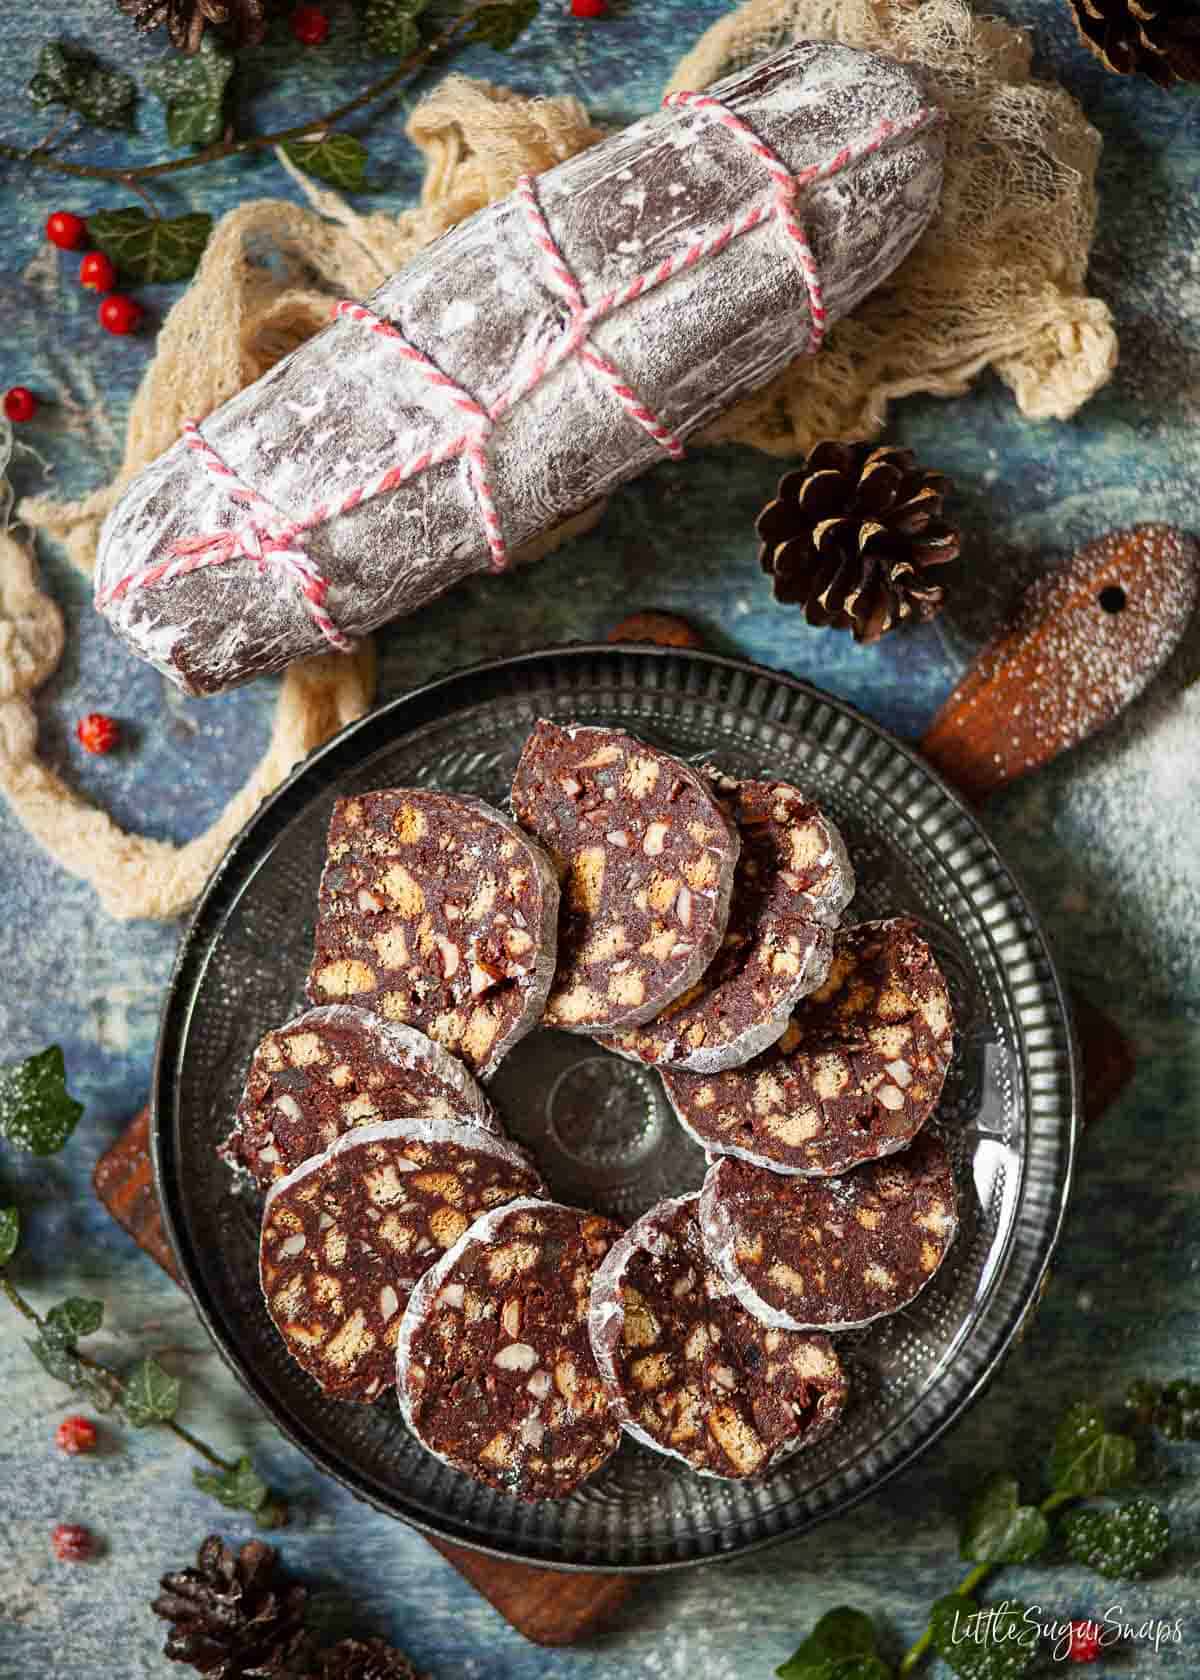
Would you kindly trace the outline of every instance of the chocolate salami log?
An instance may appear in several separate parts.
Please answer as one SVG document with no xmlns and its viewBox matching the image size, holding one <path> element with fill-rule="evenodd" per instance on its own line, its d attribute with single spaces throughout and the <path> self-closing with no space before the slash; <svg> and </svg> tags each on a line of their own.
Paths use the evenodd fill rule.
<svg viewBox="0 0 1200 1680">
<path fill-rule="evenodd" d="M 538 1174 L 522 1153 L 499 1138 L 463 1123 L 417 1118 L 365 1127 L 340 1138 L 330 1150 L 304 1163 L 272 1187 L 265 1204 L 260 1242 L 260 1281 L 269 1311 L 293 1358 L 334 1398 L 370 1403 L 395 1381 L 395 1348 L 404 1309 L 419 1278 L 454 1245 L 476 1217 L 503 1204 L 545 1193 Z"/>
<path fill-rule="evenodd" d="M 415 1287 L 400 1328 L 397 1350 L 397 1389 L 402 1414 L 418 1438 L 433 1454 L 480 1481 L 524 1500 L 564 1498 L 606 1462 L 619 1444 L 620 1429 L 594 1363 L 588 1337 L 589 1298 L 596 1267 L 620 1234 L 620 1227 L 601 1216 L 538 1200 L 519 1200 L 481 1217 Z"/>
<path fill-rule="evenodd" d="M 680 449 L 682 440 L 806 350 L 898 266 L 932 218 L 941 185 L 943 139 L 915 72 L 886 58 L 833 43 L 801 42 L 697 95 L 675 96 L 666 109 L 557 167 L 445 235 L 356 307 L 185 436 L 134 480 L 104 526 L 96 574 L 97 604 L 132 647 L 189 693 L 214 693 L 351 639 L 430 600 L 472 572 L 505 567 L 631 476 Z"/>
<path fill-rule="evenodd" d="M 645 1214 L 612 1249 L 595 1277 L 589 1323 L 593 1352 L 626 1431 L 659 1452 L 679 1457 L 703 1474 L 734 1479 L 759 1474 L 774 1462 L 823 1438 L 842 1416 L 848 1383 L 829 1339 L 765 1327 L 747 1312 L 707 1259 L 697 1221 L 696 1196 L 667 1200 Z"/>
<path fill-rule="evenodd" d="M 488 1100 L 462 1063 L 416 1029 L 384 1020 L 347 1004 L 313 1008 L 266 1035 L 255 1050 L 234 1128 L 218 1152 L 265 1187 L 331 1145 L 346 1131 L 373 1122 L 395 1120 L 416 1114 L 439 1120 L 460 1120 L 499 1134 L 502 1129 Z"/>
<path fill-rule="evenodd" d="M 640 1028 L 603 1037 L 600 1042 L 630 1059 L 691 1072 L 711 1073 L 744 1064 L 783 1036 L 795 1003 L 825 982 L 833 956 L 833 930 L 854 891 L 854 875 L 838 829 L 796 789 L 782 782 L 715 780 L 740 835 L 741 849 L 734 876 L 729 923 L 720 951 L 705 973 L 654 1020 Z"/>
<path fill-rule="evenodd" d="M 937 1272 L 958 1229 L 953 1168 L 943 1143 L 926 1130 L 901 1154 L 871 1162 L 844 1176 L 816 1179 L 781 1175 L 727 1156 L 712 1164 L 700 1195 L 698 1217 L 708 1256 L 744 1307 L 765 1324 L 777 1328 L 840 1331 L 858 1328 L 908 1305 Z"/>
</svg>

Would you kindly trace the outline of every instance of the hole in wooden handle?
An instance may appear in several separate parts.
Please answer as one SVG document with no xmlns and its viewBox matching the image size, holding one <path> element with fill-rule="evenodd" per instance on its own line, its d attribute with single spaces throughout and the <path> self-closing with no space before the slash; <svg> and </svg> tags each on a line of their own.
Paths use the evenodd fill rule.
<svg viewBox="0 0 1200 1680">
<path fill-rule="evenodd" d="M 1125 590 L 1120 585 L 1109 585 L 1100 590 L 1097 597 L 1098 604 L 1105 613 L 1114 614 L 1121 612 L 1127 604 L 1127 598 Z"/>
</svg>

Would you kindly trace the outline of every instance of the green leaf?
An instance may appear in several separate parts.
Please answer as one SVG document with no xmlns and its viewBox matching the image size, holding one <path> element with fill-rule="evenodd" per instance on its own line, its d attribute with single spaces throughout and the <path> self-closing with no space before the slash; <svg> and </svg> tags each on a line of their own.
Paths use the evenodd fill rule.
<svg viewBox="0 0 1200 1680">
<path fill-rule="evenodd" d="M 137 90 L 132 78 L 119 71 L 104 68 L 90 52 L 53 41 L 42 48 L 36 73 L 28 85 L 27 94 L 36 106 L 64 105 L 98 127 L 120 130 L 132 130 Z"/>
<path fill-rule="evenodd" d="M 20 1218 L 18 1210 L 14 1207 L 0 1208 L 0 1266 L 6 1265 L 17 1249 L 20 1231 Z"/>
<path fill-rule="evenodd" d="M 968 1511 L 959 1552 L 964 1559 L 997 1564 L 1014 1564 L 1027 1562 L 1043 1550 L 1049 1539 L 1049 1524 L 1038 1508 L 1019 1504 L 1019 1487 L 1015 1478 L 1000 1475 L 989 1480 Z"/>
<path fill-rule="evenodd" d="M 936 1601 L 931 1611 L 930 1624 L 934 1648 L 962 1680 L 1020 1680 L 1037 1658 L 1038 1634 L 1036 1623 L 1025 1624 L 1025 1606 L 1016 1600 L 1004 1600 L 999 1606 L 981 1606 L 966 1596 L 954 1592 Z"/>
<path fill-rule="evenodd" d="M 1068 1550 L 1074 1561 L 1089 1566 L 1110 1579 L 1137 1579 L 1159 1564 L 1170 1543 L 1169 1521 L 1161 1508 L 1150 1499 L 1138 1498 L 1111 1510 L 1086 1510 L 1068 1516 L 1061 1525 Z"/>
<path fill-rule="evenodd" d="M 360 191 L 365 183 L 365 169 L 368 155 L 365 146 L 356 137 L 343 133 L 334 133 L 317 140 L 302 140 L 285 143 L 282 149 L 289 159 L 302 171 L 346 191 Z"/>
<path fill-rule="evenodd" d="M 167 1421 L 174 1417 L 180 1401 L 181 1385 L 179 1379 L 173 1378 L 151 1357 L 145 1357 L 134 1369 L 126 1381 L 123 1396 L 123 1408 L 130 1424 L 136 1428 L 146 1427 L 154 1423 Z"/>
<path fill-rule="evenodd" d="M 504 0 L 504 3 L 482 5 L 475 14 L 475 22 L 466 36 L 466 41 L 487 45 L 500 52 L 511 48 L 536 17 L 539 9 L 538 0 Z"/>
<path fill-rule="evenodd" d="M 71 1098 L 66 1088 L 64 1056 L 60 1047 L 52 1046 L 22 1063 L 0 1071 L 0 1138 L 41 1157 L 55 1153 L 67 1142 L 83 1112 L 83 1106 Z"/>
<path fill-rule="evenodd" d="M 205 146 L 219 139 L 223 131 L 225 90 L 234 68 L 234 56 L 228 49 L 217 44 L 211 33 L 205 33 L 197 53 L 176 55 L 147 69 L 144 77 L 147 88 L 159 98 L 166 108 L 166 125 L 168 137 L 173 146 Z"/>
<path fill-rule="evenodd" d="M 50 1340 L 43 1334 L 27 1342 L 34 1356 L 50 1376 L 65 1384 L 75 1392 L 89 1399 L 98 1410 L 107 1411 L 119 1400 L 122 1384 L 113 1374 L 84 1365 L 72 1348 Z"/>
<path fill-rule="evenodd" d="M 775 1671 L 780 1680 L 890 1680 L 891 1672 L 878 1656 L 875 1628 L 870 1617 L 848 1606 L 840 1606 L 826 1613 L 788 1661 Z"/>
<path fill-rule="evenodd" d="M 42 1332 L 46 1342 L 73 1352 L 78 1338 L 94 1333 L 102 1324 L 104 1313 L 103 1303 L 96 1299 L 72 1297 L 53 1307 L 47 1314 Z"/>
<path fill-rule="evenodd" d="M 195 1487 L 215 1497 L 224 1507 L 258 1513 L 266 1503 L 269 1493 L 267 1485 L 255 1472 L 248 1456 L 242 1456 L 232 1469 L 215 1471 L 193 1469 L 193 1478 Z"/>
<path fill-rule="evenodd" d="M 172 218 L 150 217 L 141 206 L 132 206 L 121 209 L 90 214 L 88 220 L 90 242 L 106 253 L 121 271 L 132 279 L 146 282 L 188 279 L 196 269 L 212 228 L 212 216 L 206 213 L 191 213 Z"/>
<path fill-rule="evenodd" d="M 364 28 L 367 42 L 372 52 L 384 56 L 396 55 L 406 57 L 420 47 L 421 35 L 414 19 L 428 6 L 429 0 L 367 0 L 364 18 Z"/>
<path fill-rule="evenodd" d="M 1127 1481 L 1133 1473 L 1136 1460 L 1136 1444 L 1126 1436 L 1107 1433 L 1101 1411 L 1089 1402 L 1078 1402 L 1069 1409 L 1059 1425 L 1050 1461 L 1051 1482 L 1056 1491 L 1082 1496 L 1100 1494 Z"/>
</svg>

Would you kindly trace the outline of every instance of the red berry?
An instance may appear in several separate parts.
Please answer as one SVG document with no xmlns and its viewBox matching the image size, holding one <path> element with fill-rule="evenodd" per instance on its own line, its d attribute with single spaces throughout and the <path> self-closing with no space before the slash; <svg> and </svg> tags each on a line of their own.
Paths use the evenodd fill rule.
<svg viewBox="0 0 1200 1680">
<path fill-rule="evenodd" d="M 65 1418 L 58 1426 L 55 1437 L 58 1448 L 65 1453 L 72 1456 L 91 1452 L 96 1445 L 97 1433 L 95 1425 L 88 1419 L 78 1415 L 73 1415 Z"/>
<path fill-rule="evenodd" d="M 290 29 L 296 40 L 307 46 L 317 46 L 324 43 L 330 32 L 330 22 L 325 12 L 315 5 L 299 5 L 292 13 L 290 19 Z"/>
<path fill-rule="evenodd" d="M 92 754 L 101 755 L 111 752 L 118 743 L 120 736 L 119 726 L 114 719 L 104 714 L 96 712 L 87 715 L 79 721 L 76 730 L 77 738 L 86 751 Z"/>
<path fill-rule="evenodd" d="M 607 0 L 571 0 L 570 10 L 574 17 L 582 19 L 595 19 L 606 15 L 608 8 Z"/>
<path fill-rule="evenodd" d="M 1078 1663 L 1090 1663 L 1095 1661 L 1101 1656 L 1100 1624 L 1091 1620 L 1075 1620 L 1070 1623 L 1070 1641 L 1068 1655 L 1070 1661 Z"/>
<path fill-rule="evenodd" d="M 86 236 L 86 225 L 83 219 L 71 212 L 59 211 L 51 214 L 45 225 L 45 233 L 50 242 L 61 249 L 68 250 L 77 248 Z"/>
<path fill-rule="evenodd" d="M 98 319 L 104 329 L 115 335 L 126 335 L 134 332 L 142 320 L 143 311 L 135 301 L 124 294 L 113 293 L 103 299 L 98 309 Z"/>
<path fill-rule="evenodd" d="M 29 388 L 22 386 L 14 386 L 5 393 L 3 406 L 5 415 L 10 422 L 19 423 L 31 420 L 37 412 L 37 400 L 34 394 Z"/>
<path fill-rule="evenodd" d="M 82 259 L 78 278 L 82 287 L 99 292 L 110 292 L 116 283 L 116 271 L 112 262 L 102 251 L 89 251 Z"/>
<path fill-rule="evenodd" d="M 76 1524 L 58 1524 L 53 1531 L 52 1542 L 55 1555 L 60 1561 L 71 1562 L 85 1561 L 93 1555 L 95 1543 L 92 1535 L 87 1528 Z"/>
</svg>

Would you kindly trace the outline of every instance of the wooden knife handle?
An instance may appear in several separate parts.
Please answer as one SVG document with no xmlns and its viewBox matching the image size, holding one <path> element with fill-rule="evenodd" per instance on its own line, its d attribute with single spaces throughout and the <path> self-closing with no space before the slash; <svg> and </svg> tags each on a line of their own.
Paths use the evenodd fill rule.
<svg viewBox="0 0 1200 1680">
<path fill-rule="evenodd" d="M 1145 524 L 1107 534 L 1083 547 L 1065 567 L 1036 581 L 1027 591 L 1010 626 L 988 645 L 941 709 L 920 743 L 921 751 L 961 793 L 976 801 L 1073 747 L 1114 718 L 1144 688 L 1174 650 L 1195 608 L 1200 581 L 1200 549 L 1192 537 L 1167 524 Z"/>
</svg>

